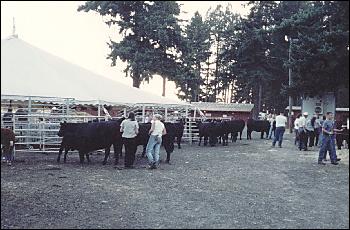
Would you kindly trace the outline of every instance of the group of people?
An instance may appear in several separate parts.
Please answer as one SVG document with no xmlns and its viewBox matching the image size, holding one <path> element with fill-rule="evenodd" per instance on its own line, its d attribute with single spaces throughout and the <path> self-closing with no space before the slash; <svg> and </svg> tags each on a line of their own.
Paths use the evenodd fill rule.
<svg viewBox="0 0 350 230">
<path fill-rule="evenodd" d="M 319 146 L 320 147 L 318 160 L 318 164 L 325 165 L 326 157 L 328 150 L 330 156 L 331 164 L 336 165 L 341 159 L 337 157 L 336 152 L 336 143 L 335 136 L 336 132 L 341 132 L 344 130 L 335 128 L 334 116 L 332 112 L 327 112 L 326 116 L 324 116 L 320 120 L 320 116 L 315 114 L 312 118 L 309 118 L 308 112 L 305 112 L 301 115 L 300 113 L 297 117 L 294 122 L 294 126 L 295 140 L 294 144 L 297 145 L 300 151 L 302 150 L 307 151 L 309 147 Z M 281 149 L 282 145 L 283 137 L 287 124 L 287 118 L 282 111 L 279 116 L 274 117 L 272 114 L 269 118 L 270 124 L 270 129 L 269 140 L 274 132 L 274 139 L 273 137 L 272 147 L 276 147 L 275 146 L 278 141 L 278 145 Z"/>
<path fill-rule="evenodd" d="M 303 114 L 299 114 L 296 118 L 294 122 L 295 143 L 298 147 L 300 151 L 302 150 L 307 151 L 309 146 L 309 148 L 311 148 L 315 146 L 321 146 L 322 126 L 323 124 L 326 119 L 326 116 L 323 116 L 321 120 L 320 115 L 316 115 L 316 114 L 311 118 L 309 118 L 309 116 L 308 112 L 304 112 Z"/>
<path fill-rule="evenodd" d="M 166 130 L 164 124 L 161 122 L 162 116 L 158 114 L 155 114 L 151 120 L 147 121 L 152 123 L 149 133 L 150 135 L 147 145 L 146 149 L 146 153 L 149 163 L 149 169 L 156 169 L 159 164 L 160 154 L 159 154 L 162 141 L 162 136 L 166 134 Z M 120 132 L 122 132 L 122 136 L 125 149 L 125 155 L 124 168 L 134 168 L 133 164 L 135 159 L 135 155 L 137 148 L 136 144 L 135 139 L 139 132 L 139 127 L 138 123 L 135 119 L 135 114 L 132 112 L 130 112 L 127 119 L 123 120 L 120 126 Z"/>
<path fill-rule="evenodd" d="M 308 118 L 308 113 L 304 111 L 303 115 L 299 114 L 294 122 L 295 138 L 295 144 L 298 145 L 300 151 L 302 150 L 307 151 L 309 147 L 318 146 L 320 147 L 318 161 L 319 164 L 324 165 L 325 163 L 327 151 L 328 151 L 330 156 L 331 164 L 337 165 L 341 158 L 337 158 L 336 151 L 336 143 L 335 136 L 336 132 L 341 132 L 344 130 L 335 128 L 334 116 L 332 112 L 327 112 L 326 116 L 323 116 L 321 120 L 319 115 L 315 115 L 311 118 Z"/>
</svg>

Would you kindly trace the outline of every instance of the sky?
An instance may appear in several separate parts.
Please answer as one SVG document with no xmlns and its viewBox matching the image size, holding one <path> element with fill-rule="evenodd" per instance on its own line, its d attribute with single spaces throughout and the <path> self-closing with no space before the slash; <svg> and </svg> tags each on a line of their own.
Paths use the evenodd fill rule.
<svg viewBox="0 0 350 230">
<path fill-rule="evenodd" d="M 104 22 L 103 17 L 96 13 L 91 11 L 87 13 L 77 11 L 78 6 L 84 4 L 84 1 L 42 1 L 38 2 L 34 1 L 1 1 L 1 39 L 6 38 L 12 34 L 13 26 L 13 16 L 15 20 L 16 33 L 19 38 L 39 48 L 80 66 L 114 80 L 128 85 L 132 85 L 132 78 L 126 78 L 123 70 L 127 65 L 119 60 L 116 66 L 111 67 L 111 61 L 105 57 L 111 52 L 107 45 L 108 39 L 116 40 L 121 38 L 116 27 L 109 28 Z M 219 4 L 225 6 L 230 3 L 234 12 L 243 15 L 247 14 L 248 9 L 241 4 L 245 2 L 233 1 L 178 1 L 181 6 L 180 18 L 189 20 L 197 10 L 204 17 L 209 8 L 214 8 Z M 161 96 L 162 92 L 162 80 L 160 76 L 156 76 L 148 83 L 141 83 L 140 89 L 157 94 Z M 175 84 L 172 82 L 168 81 L 166 87 L 166 97 L 171 98 L 177 98 Z"/>
</svg>

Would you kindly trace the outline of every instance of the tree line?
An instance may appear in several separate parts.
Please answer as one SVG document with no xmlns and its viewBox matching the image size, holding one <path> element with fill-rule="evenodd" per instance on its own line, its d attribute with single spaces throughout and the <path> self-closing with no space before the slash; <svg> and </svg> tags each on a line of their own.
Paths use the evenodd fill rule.
<svg viewBox="0 0 350 230">
<path fill-rule="evenodd" d="M 235 13 L 230 5 L 224 7 L 220 5 L 213 9 L 209 9 L 204 18 L 197 11 L 188 22 L 179 17 L 181 5 L 174 1 L 88 1 L 79 7 L 78 11 L 95 11 L 106 18 L 106 25 L 116 27 L 123 40 L 117 42 L 112 40 L 108 42 L 111 51 L 108 57 L 115 66 L 118 59 L 127 63 L 125 74 L 133 79 L 133 87 L 139 87 L 142 81 L 148 81 L 156 74 L 163 76 L 163 96 L 165 92 L 166 80 L 174 81 L 178 90 L 178 98 L 189 101 L 224 102 L 237 102 L 254 103 L 254 112 L 255 118 L 260 110 L 284 109 L 288 103 L 288 96 L 292 95 L 297 104 L 302 96 L 314 96 L 323 92 L 334 92 L 342 96 L 337 97 L 338 106 L 349 106 L 349 1 L 249 1 L 244 4 L 251 9 L 246 17 Z M 292 69 L 293 83 L 288 85 L 288 68 Z"/>
</svg>

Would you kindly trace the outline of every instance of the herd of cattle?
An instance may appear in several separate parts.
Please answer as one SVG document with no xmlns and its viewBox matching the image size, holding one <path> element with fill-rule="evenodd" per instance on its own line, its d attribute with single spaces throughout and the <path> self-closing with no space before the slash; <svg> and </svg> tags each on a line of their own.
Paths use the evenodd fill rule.
<svg viewBox="0 0 350 230">
<path fill-rule="evenodd" d="M 59 162 L 63 151 L 65 151 L 64 158 L 64 162 L 66 162 L 66 157 L 69 150 L 78 150 L 81 164 L 84 162 L 85 155 L 89 163 L 89 153 L 96 150 L 105 149 L 105 156 L 102 164 L 106 164 L 110 153 L 110 149 L 113 145 L 114 151 L 114 164 L 118 164 L 119 158 L 122 154 L 122 145 L 123 147 L 122 134 L 120 131 L 120 125 L 123 119 L 116 120 L 86 123 L 62 123 L 58 134 L 62 139 L 57 160 Z M 207 145 L 209 139 L 209 145 L 214 146 L 222 141 L 223 145 L 228 145 L 228 138 L 231 133 L 231 140 L 235 142 L 239 132 L 241 140 L 243 130 L 245 126 L 245 121 L 241 120 L 234 120 L 230 121 L 214 121 L 198 122 L 199 134 L 200 139 L 199 146 L 204 137 L 204 145 Z M 181 141 L 184 130 L 184 122 L 181 121 L 176 123 L 164 122 L 167 134 L 163 136 L 163 145 L 167 154 L 167 162 L 170 162 L 170 156 L 174 149 L 174 141 L 177 141 L 178 148 L 181 148 Z M 247 138 L 251 139 L 251 131 L 258 131 L 262 133 L 261 139 L 264 133 L 268 134 L 270 124 L 268 121 L 253 120 L 248 120 L 247 125 Z M 139 133 L 136 137 L 137 146 L 142 145 L 143 149 L 142 158 L 145 154 L 145 150 L 149 136 L 148 132 L 151 127 L 151 123 L 139 123 Z"/>
<path fill-rule="evenodd" d="M 58 134 L 62 139 L 57 159 L 58 163 L 64 150 L 64 162 L 66 162 L 66 157 L 69 150 L 77 150 L 79 153 L 80 162 L 84 163 L 85 156 L 90 163 L 89 154 L 94 151 L 104 149 L 106 153 L 102 164 L 106 164 L 110 153 L 110 149 L 113 145 L 114 151 L 114 164 L 118 164 L 119 158 L 122 154 L 123 141 L 122 140 L 122 134 L 120 131 L 120 125 L 124 118 L 119 119 L 113 119 L 109 121 L 105 121 L 82 123 L 61 123 Z M 204 146 L 210 145 L 215 146 L 222 141 L 223 146 L 228 145 L 229 135 L 232 142 L 236 142 L 239 134 L 240 139 L 242 139 L 242 132 L 247 124 L 247 139 L 251 139 L 251 133 L 254 131 L 261 133 L 261 139 L 263 139 L 265 133 L 267 139 L 270 126 L 269 121 L 248 119 L 246 124 L 244 120 L 236 120 L 222 121 L 218 120 L 198 121 L 197 124 L 199 131 L 199 146 L 204 138 Z M 167 134 L 163 136 L 162 144 L 167 154 L 167 162 L 170 162 L 170 156 L 174 149 L 175 138 L 179 149 L 181 148 L 181 141 L 184 131 L 184 120 L 176 123 L 164 122 Z M 145 154 L 145 151 L 149 136 L 148 132 L 151 127 L 151 123 L 139 123 L 139 133 L 136 138 L 136 143 L 143 146 L 142 158 Z M 12 130 L 1 128 L 1 136 L 2 152 L 11 152 L 15 141 Z M 349 141 L 349 135 L 347 130 L 346 133 L 337 135 L 337 145 L 340 150 L 341 145 L 344 140 Z"/>
</svg>

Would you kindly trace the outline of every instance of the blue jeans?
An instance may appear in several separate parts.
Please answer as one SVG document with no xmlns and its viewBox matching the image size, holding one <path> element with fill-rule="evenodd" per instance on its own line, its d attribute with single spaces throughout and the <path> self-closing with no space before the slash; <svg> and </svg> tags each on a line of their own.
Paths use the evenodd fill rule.
<svg viewBox="0 0 350 230">
<path fill-rule="evenodd" d="M 319 135 L 318 147 L 320 147 L 322 143 L 322 139 L 323 137 L 322 130 Z"/>
<path fill-rule="evenodd" d="M 322 136 L 321 143 L 321 147 L 319 152 L 319 156 L 318 160 L 319 162 L 325 159 L 327 151 L 329 151 L 330 155 L 331 162 L 336 162 L 337 160 L 335 145 L 335 139 L 334 135 L 327 135 L 323 134 Z"/>
<path fill-rule="evenodd" d="M 307 133 L 303 128 L 299 128 L 298 130 L 299 142 L 299 147 L 300 151 L 302 149 L 307 150 L 307 142 L 308 138 Z"/>
<path fill-rule="evenodd" d="M 270 125 L 270 127 L 268 137 L 270 140 L 272 138 L 272 134 L 274 134 L 275 137 L 276 134 L 274 129 L 273 131 L 273 125 Z"/>
<path fill-rule="evenodd" d="M 161 143 L 157 143 L 157 136 L 155 135 L 150 135 L 146 149 L 146 153 L 150 164 L 156 163 L 156 165 L 159 161 L 160 156 L 159 152 L 160 152 Z"/>
<path fill-rule="evenodd" d="M 277 141 L 279 142 L 279 146 L 281 147 L 283 138 L 283 135 L 285 131 L 285 127 L 276 127 L 274 139 L 272 144 L 274 147 Z"/>
<path fill-rule="evenodd" d="M 299 146 L 299 138 L 298 129 L 294 129 L 295 137 L 295 145 Z"/>
</svg>

